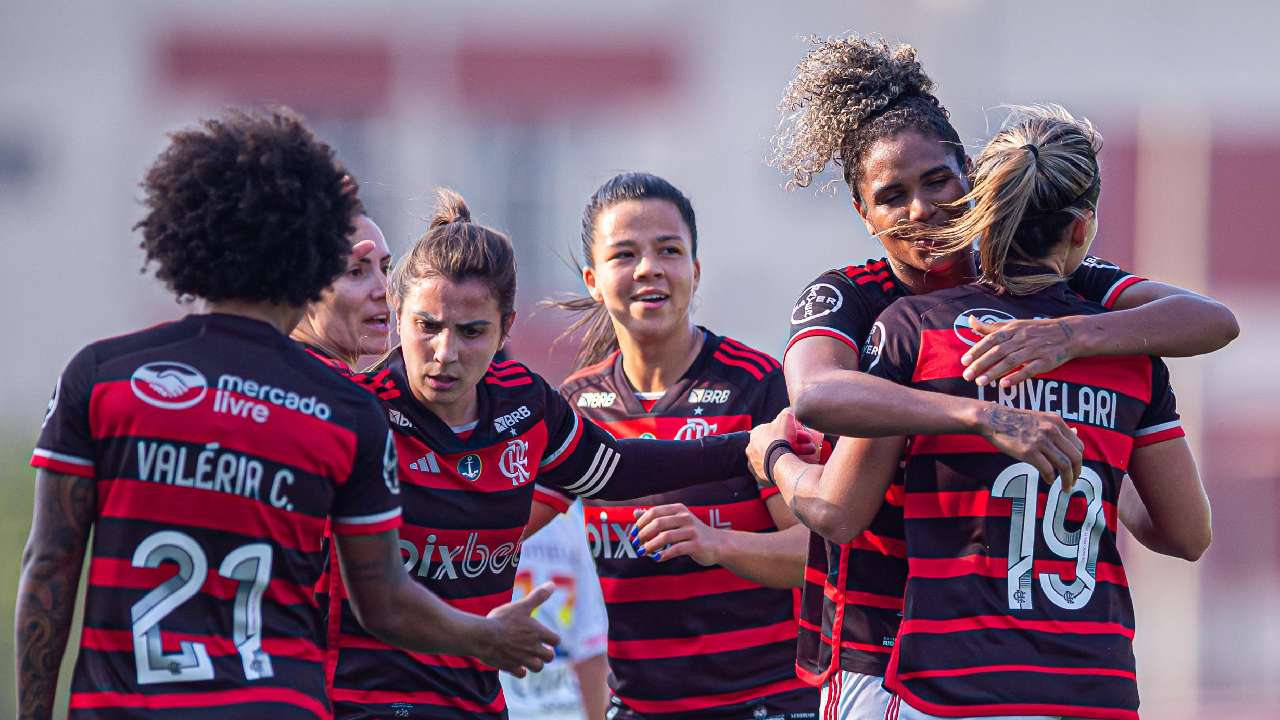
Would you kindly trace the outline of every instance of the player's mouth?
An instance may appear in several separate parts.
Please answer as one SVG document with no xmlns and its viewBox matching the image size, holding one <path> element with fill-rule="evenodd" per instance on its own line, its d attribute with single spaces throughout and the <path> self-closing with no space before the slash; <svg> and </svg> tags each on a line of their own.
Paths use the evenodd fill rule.
<svg viewBox="0 0 1280 720">
<path fill-rule="evenodd" d="M 445 392 L 456 387 L 459 382 L 459 378 L 455 376 L 442 374 L 440 375 L 426 375 L 425 380 L 428 387 L 434 391 L 439 392 Z"/>
<path fill-rule="evenodd" d="M 638 303 L 645 309 L 657 309 L 662 307 L 670 298 L 669 294 L 649 288 L 646 288 L 630 296 L 630 300 L 634 303 Z"/>
<path fill-rule="evenodd" d="M 384 334 L 389 333 L 389 315 L 385 313 L 367 317 L 362 321 L 362 325 L 366 328 L 374 332 Z"/>
</svg>

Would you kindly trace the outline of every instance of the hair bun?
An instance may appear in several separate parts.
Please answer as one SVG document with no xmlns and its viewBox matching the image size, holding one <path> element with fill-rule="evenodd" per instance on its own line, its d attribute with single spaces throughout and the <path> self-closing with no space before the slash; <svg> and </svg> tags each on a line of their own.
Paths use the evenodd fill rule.
<svg viewBox="0 0 1280 720">
<path fill-rule="evenodd" d="M 436 188 L 437 202 L 429 225 L 432 229 L 454 223 L 472 223 L 472 217 L 468 206 L 462 196 L 451 188 Z"/>
</svg>

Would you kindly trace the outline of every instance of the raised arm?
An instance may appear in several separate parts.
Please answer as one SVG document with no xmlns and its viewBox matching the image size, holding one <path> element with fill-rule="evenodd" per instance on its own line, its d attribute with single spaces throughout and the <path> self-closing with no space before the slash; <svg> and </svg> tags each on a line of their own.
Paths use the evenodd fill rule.
<svg viewBox="0 0 1280 720">
<path fill-rule="evenodd" d="M 960 360 L 967 366 L 963 377 L 984 384 L 998 380 L 1002 386 L 1012 386 L 1026 379 L 1051 370 L 1074 358 L 1113 355 L 1152 355 L 1168 357 L 1184 357 L 1211 353 L 1224 347 L 1239 335 L 1239 326 L 1233 313 L 1224 305 L 1212 299 L 1172 285 L 1144 280 L 1124 290 L 1116 300 L 1113 312 L 1042 320 L 1018 320 L 1000 323 L 975 325 L 974 329 L 985 336 Z"/>
<path fill-rule="evenodd" d="M 18 699 L 17 717 L 21 720 L 45 720 L 52 717 L 58 674 L 71 626 L 78 584 L 91 528 L 96 512 L 96 488 L 94 479 L 38 470 L 32 527 L 23 553 L 15 621 L 16 660 Z"/>
<path fill-rule="evenodd" d="M 555 656 L 552 647 L 560 642 L 558 636 L 531 617 L 532 611 L 550 596 L 554 587 L 549 583 L 541 586 L 522 599 L 496 608 L 485 618 L 455 609 L 409 578 L 402 563 L 396 530 L 371 535 L 337 535 L 337 544 L 342 574 L 355 615 L 363 627 L 382 641 L 416 652 L 470 656 L 522 678 L 527 669 L 537 672 Z"/>
</svg>

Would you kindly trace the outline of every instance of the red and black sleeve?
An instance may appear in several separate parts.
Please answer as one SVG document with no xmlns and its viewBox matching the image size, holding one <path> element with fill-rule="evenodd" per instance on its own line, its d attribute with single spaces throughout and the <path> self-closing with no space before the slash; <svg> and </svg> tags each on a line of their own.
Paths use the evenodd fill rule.
<svg viewBox="0 0 1280 720">
<path fill-rule="evenodd" d="M 920 348 L 920 318 L 913 310 L 909 299 L 900 299 L 884 311 L 874 323 L 860 358 L 860 366 L 863 372 L 887 379 L 902 385 L 910 385 Z"/>
<path fill-rule="evenodd" d="M 856 352 L 860 351 L 861 344 L 871 329 L 876 316 L 865 304 L 854 285 L 841 272 L 833 270 L 825 273 L 806 286 L 793 309 L 790 320 L 790 335 L 786 351 L 802 340 L 811 337 L 829 337 L 847 345 Z"/>
<path fill-rule="evenodd" d="M 1134 436 L 1134 447 L 1139 448 L 1186 436 L 1176 407 L 1176 401 L 1170 382 L 1168 368 L 1160 358 L 1152 357 L 1152 394 L 1151 399 L 1142 416 Z"/>
<path fill-rule="evenodd" d="M 398 528 L 401 524 L 401 507 L 395 443 L 391 432 L 386 425 L 382 409 L 372 397 L 367 397 L 368 402 L 360 405 L 356 452 L 350 476 L 338 485 L 331 513 L 333 532 L 338 535 L 373 534 Z"/>
<path fill-rule="evenodd" d="M 1120 295 L 1128 288 L 1147 279 L 1133 274 L 1116 265 L 1100 258 L 1087 255 L 1080 266 L 1068 279 L 1069 287 L 1086 299 L 1100 304 L 1108 309 L 1112 309 Z"/>
<path fill-rule="evenodd" d="M 545 416 L 549 431 L 548 450 L 540 464 L 539 484 L 553 490 L 580 497 L 610 500 L 625 500 L 736 477 L 748 473 L 745 454 L 749 433 L 739 432 L 685 441 L 645 439 L 615 439 L 607 430 L 582 417 L 557 393 L 547 385 L 547 410 Z"/>
<path fill-rule="evenodd" d="M 96 378 L 96 361 L 92 345 L 81 350 L 68 364 L 56 383 L 30 463 L 33 467 L 42 468 L 53 472 L 89 478 L 95 477 L 94 448 L 89 417 L 90 402 Z"/>
</svg>

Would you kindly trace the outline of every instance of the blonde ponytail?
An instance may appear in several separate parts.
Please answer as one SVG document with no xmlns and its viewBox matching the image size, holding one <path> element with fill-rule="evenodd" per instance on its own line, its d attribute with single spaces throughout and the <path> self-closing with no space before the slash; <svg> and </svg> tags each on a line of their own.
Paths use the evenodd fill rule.
<svg viewBox="0 0 1280 720">
<path fill-rule="evenodd" d="M 972 191 L 948 206 L 968 209 L 944 228 L 925 230 L 923 234 L 937 243 L 931 252 L 938 257 L 953 255 L 978 240 L 982 281 L 1017 295 L 1032 294 L 1064 279 L 1055 273 L 1010 277 L 1005 274 L 1006 263 L 1020 261 L 1032 263 L 1043 258 L 1062 240 L 1062 232 L 1074 219 L 1086 217 L 1095 208 L 1101 185 L 1097 157 L 1103 138 L 1086 118 L 1078 120 L 1060 105 L 1014 106 L 1002 130 L 991 140 L 976 160 Z"/>
</svg>

